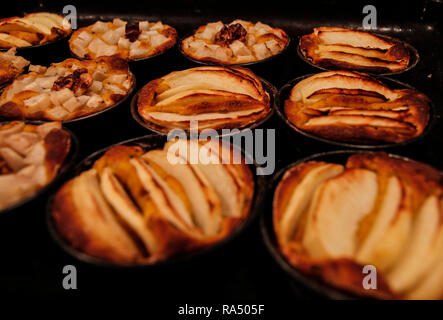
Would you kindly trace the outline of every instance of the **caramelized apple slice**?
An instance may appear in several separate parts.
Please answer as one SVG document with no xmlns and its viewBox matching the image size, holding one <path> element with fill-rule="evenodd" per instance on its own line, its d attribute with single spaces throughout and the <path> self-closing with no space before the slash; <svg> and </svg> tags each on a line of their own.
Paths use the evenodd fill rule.
<svg viewBox="0 0 443 320">
<path fill-rule="evenodd" d="M 387 278 L 389 285 L 397 292 L 404 292 L 418 283 L 428 272 L 432 272 L 431 269 L 433 259 L 437 253 L 437 250 L 442 248 L 439 244 L 439 234 L 441 227 L 441 211 L 439 198 L 434 195 L 427 198 L 422 205 L 415 219 L 410 236 L 409 243 L 400 260 L 394 265 L 392 270 L 388 273 Z"/>
<path fill-rule="evenodd" d="M 355 260 L 363 264 L 373 264 L 382 271 L 387 270 L 397 259 L 401 255 L 403 247 L 408 240 L 412 215 L 411 209 L 407 203 L 406 194 L 403 184 L 397 176 L 391 176 L 386 183 L 386 188 L 383 195 L 377 212 L 375 212 L 375 219 L 368 234 L 355 255 Z"/>
<path fill-rule="evenodd" d="M 339 175 L 326 181 L 315 191 L 311 205 L 309 210 L 305 232 L 303 238 L 303 245 L 311 258 L 350 258 L 354 255 L 356 248 L 356 233 L 360 222 L 365 216 L 371 212 L 373 206 L 377 195 L 378 189 L 377 175 L 372 171 L 364 169 L 351 169 L 345 171 Z"/>
<path fill-rule="evenodd" d="M 100 176 L 100 183 L 102 191 L 106 199 L 125 223 L 134 231 L 144 244 L 147 252 L 154 255 L 158 250 L 158 245 L 154 236 L 145 225 L 145 220 L 142 213 L 138 209 L 115 176 L 113 175 L 112 171 L 109 167 L 105 167 Z"/>
<path fill-rule="evenodd" d="M 301 165 L 287 172 L 276 192 L 278 194 L 281 188 L 287 189 L 284 191 L 291 194 L 290 198 L 285 201 L 286 203 L 284 207 L 280 207 L 280 203 L 283 202 L 277 195 L 274 202 L 274 210 L 279 209 L 283 211 L 277 215 L 279 219 L 275 221 L 275 224 L 279 238 L 279 242 L 283 245 L 290 241 L 292 237 L 297 224 L 301 216 L 306 210 L 311 202 L 314 192 L 324 181 L 341 173 L 344 169 L 342 165 L 325 163 L 318 163 L 311 162 Z M 296 185 L 289 189 L 285 187 L 292 182 L 286 179 L 296 179 Z"/>
<path fill-rule="evenodd" d="M 152 150 L 143 155 L 142 158 L 149 163 L 152 162 L 160 167 L 169 174 L 175 178 L 184 186 L 186 186 L 185 191 L 187 196 L 191 203 L 193 218 L 197 226 L 202 230 L 205 235 L 216 235 L 219 230 L 222 218 L 220 201 L 214 189 L 200 171 L 196 168 L 191 167 L 190 165 L 181 163 L 173 164 L 169 162 L 167 152 L 163 150 Z"/>
</svg>

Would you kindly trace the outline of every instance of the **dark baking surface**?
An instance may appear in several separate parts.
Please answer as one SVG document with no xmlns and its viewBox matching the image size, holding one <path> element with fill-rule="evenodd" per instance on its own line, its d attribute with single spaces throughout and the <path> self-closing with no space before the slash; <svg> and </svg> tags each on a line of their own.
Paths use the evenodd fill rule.
<svg viewBox="0 0 443 320">
<path fill-rule="evenodd" d="M 229 246 L 190 263 L 151 272 L 130 272 L 87 266 L 64 253 L 50 240 L 45 224 L 45 197 L 5 219 L 0 216 L 0 289 L 2 293 L 50 297 L 136 297 L 154 305 L 168 304 L 174 314 L 179 303 L 200 303 L 259 302 L 276 306 L 275 302 L 314 297 L 306 289 L 293 285 L 267 252 L 263 244 L 257 223 Z M 80 17 L 79 27 L 100 19 L 110 19 L 114 17 L 158 19 L 175 27 L 181 36 L 190 32 L 201 24 L 222 19 L 226 22 L 239 18 L 265 22 L 283 28 L 292 38 L 292 47 L 281 56 L 267 63 L 249 67 L 278 88 L 293 78 L 318 71 L 298 58 L 295 48 L 298 36 L 311 32 L 313 27 L 322 25 L 360 28 L 363 17 L 362 9 L 366 2 L 317 1 L 304 5 L 294 2 L 291 6 L 279 0 L 265 5 L 254 1 L 254 7 L 234 1 L 213 1 L 211 6 L 205 1 L 170 2 L 158 3 L 155 7 L 149 2 L 125 0 L 123 4 L 108 2 L 74 1 L 68 3 L 76 6 Z M 441 17 L 442 3 L 431 1 L 404 2 L 394 1 L 389 3 L 375 2 L 378 13 L 378 33 L 390 35 L 411 43 L 419 52 L 421 59 L 414 69 L 392 77 L 413 86 L 431 98 L 441 118 L 443 107 Z M 97 150 L 119 141 L 150 133 L 131 118 L 128 99 L 123 105 L 97 116 L 68 125 L 78 136 L 80 143 L 80 159 Z M 310 154 L 338 149 L 336 147 L 313 141 L 292 131 L 275 115 L 261 127 L 276 129 L 276 171 L 286 165 Z M 162 56 L 129 65 L 137 80 L 137 90 L 149 81 L 172 71 L 197 66 L 179 54 L 176 47 Z M 391 152 L 426 162 L 442 170 L 441 152 L 442 126 L 439 118 L 432 131 L 422 140 L 408 146 L 387 150 Z M 46 10 L 61 13 L 64 3 L 53 1 L 31 2 L 17 1 L 15 8 L 0 12 L 4 16 Z M 31 57 L 32 61 L 43 63 L 58 62 L 70 56 L 66 47 Z M 77 266 L 78 290 L 64 290 L 62 268 L 69 264 Z M 284 304 L 288 309 L 292 304 Z"/>
</svg>

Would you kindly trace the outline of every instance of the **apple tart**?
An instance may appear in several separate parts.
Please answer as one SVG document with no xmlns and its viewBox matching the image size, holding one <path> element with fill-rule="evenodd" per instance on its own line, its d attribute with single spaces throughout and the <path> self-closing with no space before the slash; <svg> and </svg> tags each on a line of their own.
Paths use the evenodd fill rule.
<svg viewBox="0 0 443 320">
<path fill-rule="evenodd" d="M 232 158 L 235 151 L 231 148 L 210 142 L 179 140 L 167 142 L 163 149 L 154 149 L 147 152 L 138 146 L 118 145 L 107 150 L 93 165 L 91 169 L 84 171 L 64 185 L 55 195 L 52 207 L 52 217 L 59 234 L 75 249 L 101 260 L 116 264 L 150 264 L 208 247 L 225 238 L 248 217 L 254 190 L 254 183 L 251 171 L 245 163 L 238 164 L 222 163 L 223 159 Z M 191 152 L 194 147 L 203 148 L 201 152 L 210 152 L 209 162 L 193 164 Z"/>
<path fill-rule="evenodd" d="M 375 73 L 388 73 L 401 71 L 408 67 L 410 60 L 410 54 L 408 48 L 401 42 L 367 32 L 351 30 L 346 28 L 326 27 L 314 28 L 313 33 L 301 37 L 299 45 L 301 53 L 314 64 L 320 67 L 331 70 L 339 70 L 344 69 Z"/>
<path fill-rule="evenodd" d="M 298 128 L 306 132 L 328 139 L 356 143 L 374 144 L 383 142 L 396 143 L 409 140 L 422 134 L 428 124 L 430 116 L 430 100 L 423 94 L 411 89 L 391 89 L 380 81 L 365 74 L 348 71 L 331 71 L 317 74 L 300 81 L 292 88 L 289 98 L 285 102 L 284 111 L 288 119 Z"/>
<path fill-rule="evenodd" d="M 196 120 L 199 130 L 210 128 L 217 130 L 225 128 L 243 128 L 264 118 L 271 112 L 270 101 L 270 96 L 263 87 L 261 80 L 248 69 L 240 68 L 228 68 L 216 66 L 204 66 L 173 72 L 161 78 L 151 81 L 141 89 L 137 100 L 138 113 L 145 122 L 155 127 L 157 131 L 166 132 L 175 128 L 189 131 L 191 123 Z"/>
<path fill-rule="evenodd" d="M 122 58 L 128 60 L 133 60 L 145 58 L 160 54 L 175 45 L 177 37 L 177 33 L 174 28 L 161 22 L 137 21 L 129 23 L 120 19 L 115 19 L 111 22 L 98 21 L 89 26 L 81 28 L 75 31 L 69 41 L 70 49 L 78 58 L 93 59 L 102 56 L 108 56 L 117 55 Z"/>
<path fill-rule="evenodd" d="M 5 52 L 0 52 L 0 87 L 10 82 L 14 79 L 19 75 L 23 73 L 25 69 L 30 63 L 29 61 L 22 57 L 16 55 L 16 48 L 12 48 Z"/>
<path fill-rule="evenodd" d="M 98 112 L 112 106 L 127 96 L 132 88 L 134 81 L 133 75 L 130 73 L 127 62 L 119 57 L 112 56 L 110 57 L 102 57 L 94 61 L 90 60 L 81 61 L 71 58 L 59 63 L 54 63 L 48 68 L 40 66 L 29 66 L 29 73 L 20 76 L 11 84 L 5 88 L 0 97 L 0 117 L 11 119 L 65 120 L 71 120 Z"/>
<path fill-rule="evenodd" d="M 443 299 L 443 178 L 440 172 L 425 164 L 377 152 L 373 153 L 357 153 L 350 156 L 344 165 L 320 161 L 305 162 L 295 166 L 286 171 L 275 192 L 273 204 L 273 224 L 279 249 L 289 262 L 299 271 L 341 289 L 359 295 L 370 295 L 377 298 L 433 299 Z M 377 274 L 377 289 L 364 289 L 363 280 L 366 276 L 362 268 L 368 265 L 375 266 Z"/>
<path fill-rule="evenodd" d="M 274 28 L 261 22 L 254 23 L 249 21 L 239 20 L 235 20 L 226 25 L 221 21 L 207 24 L 198 28 L 194 34 L 184 39 L 181 44 L 181 48 L 184 53 L 191 58 L 199 61 L 220 64 L 238 64 L 254 62 L 262 60 L 278 54 L 286 47 L 289 41 L 288 35 L 281 28 Z"/>
<path fill-rule="evenodd" d="M 45 186 L 55 178 L 66 159 L 69 153 L 71 145 L 71 136 L 67 131 L 63 130 L 60 123 L 56 122 L 51 122 L 37 125 L 29 124 L 19 121 L 14 121 L 4 124 L 0 124 L 0 211 L 7 208 L 30 196 Z"/>
<path fill-rule="evenodd" d="M 0 48 L 25 47 L 42 44 L 59 39 L 67 35 L 72 31 L 70 23 L 60 15 L 46 12 L 38 12 L 25 15 L 24 17 L 12 17 L 0 19 Z"/>
</svg>

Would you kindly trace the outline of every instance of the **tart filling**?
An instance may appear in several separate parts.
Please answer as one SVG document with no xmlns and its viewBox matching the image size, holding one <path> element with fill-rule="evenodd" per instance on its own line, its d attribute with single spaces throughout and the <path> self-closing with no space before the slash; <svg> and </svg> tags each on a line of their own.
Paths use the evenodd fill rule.
<svg viewBox="0 0 443 320">
<path fill-rule="evenodd" d="M 111 22 L 105 22 L 99 21 L 89 26 L 78 29 L 74 32 L 69 41 L 71 52 L 80 58 L 91 59 L 95 59 L 101 56 L 109 56 L 116 55 L 127 60 L 133 60 L 145 58 L 159 54 L 175 45 L 177 37 L 177 33 L 174 28 L 161 22 L 137 21 L 130 23 L 119 19 L 115 19 Z"/>
<path fill-rule="evenodd" d="M 18 121 L 14 121 L 6 124 L 0 124 L 0 209 L 4 209 L 35 193 L 53 180 L 59 171 L 69 153 L 71 144 L 71 138 L 69 133 L 62 129 L 61 124 L 57 122 L 52 122 L 39 125 L 28 124 Z"/>
<path fill-rule="evenodd" d="M 193 59 L 205 62 L 210 62 L 222 64 L 237 64 L 257 61 L 265 59 L 280 53 L 288 44 L 289 38 L 285 32 L 278 28 L 273 28 L 266 24 L 260 22 L 254 23 L 242 20 L 235 20 L 226 26 L 220 21 L 212 23 L 199 27 L 194 35 L 186 38 L 182 41 L 181 46 L 183 52 Z"/>
</svg>

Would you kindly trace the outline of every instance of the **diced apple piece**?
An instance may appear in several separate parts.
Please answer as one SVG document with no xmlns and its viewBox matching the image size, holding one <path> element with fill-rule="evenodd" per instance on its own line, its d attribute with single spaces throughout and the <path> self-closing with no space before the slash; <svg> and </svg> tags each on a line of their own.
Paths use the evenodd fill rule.
<svg viewBox="0 0 443 320">
<path fill-rule="evenodd" d="M 28 112 L 33 113 L 44 109 L 50 106 L 51 106 L 51 102 L 50 95 L 46 93 L 43 93 L 25 100 L 23 102 L 28 111 Z"/>
<path fill-rule="evenodd" d="M 73 97 L 68 100 L 64 102 L 62 106 L 69 112 L 72 113 L 81 107 L 82 105 L 76 97 Z"/>
<path fill-rule="evenodd" d="M 68 88 L 64 88 L 58 91 L 53 91 L 50 93 L 50 97 L 52 102 L 55 106 L 61 105 L 65 102 L 73 97 L 74 97 L 74 93 L 69 89 Z"/>
<path fill-rule="evenodd" d="M 101 21 L 97 21 L 90 30 L 94 33 L 103 33 L 107 31 L 109 29 L 107 23 Z"/>
<path fill-rule="evenodd" d="M 127 23 L 127 22 L 118 18 L 114 18 L 112 23 L 116 26 L 119 27 L 125 27 Z"/>
<path fill-rule="evenodd" d="M 63 120 L 68 118 L 69 116 L 69 115 L 68 111 L 61 106 L 56 106 L 46 111 L 47 116 L 53 120 Z"/>
<path fill-rule="evenodd" d="M 140 21 L 139 24 L 139 30 L 142 31 L 148 31 L 149 29 L 149 21 Z"/>
<path fill-rule="evenodd" d="M 17 171 L 24 167 L 25 164 L 22 156 L 11 148 L 7 147 L 3 147 L 1 148 L 0 149 L 0 157 L 5 161 L 9 168 L 13 170 L 13 171 Z"/>
<path fill-rule="evenodd" d="M 90 108 L 94 109 L 102 106 L 106 103 L 105 102 L 101 96 L 97 95 L 92 95 L 86 104 L 87 107 Z"/>
<path fill-rule="evenodd" d="M 258 59 L 264 59 L 272 55 L 271 54 L 271 53 L 264 43 L 259 43 L 252 46 L 252 49 L 255 55 Z"/>
<path fill-rule="evenodd" d="M 37 134 L 30 132 L 19 132 L 6 137 L 4 141 L 6 145 L 10 147 L 17 152 L 22 155 L 26 155 L 32 145 L 34 145 L 39 139 Z"/>
<path fill-rule="evenodd" d="M 238 40 L 235 40 L 230 46 L 230 47 L 232 51 L 235 56 L 247 56 L 251 55 L 251 53 L 244 43 Z"/>
<path fill-rule="evenodd" d="M 131 44 L 130 40 L 126 38 L 123 38 L 123 37 L 118 40 L 118 47 L 120 48 L 129 49 Z"/>
</svg>

